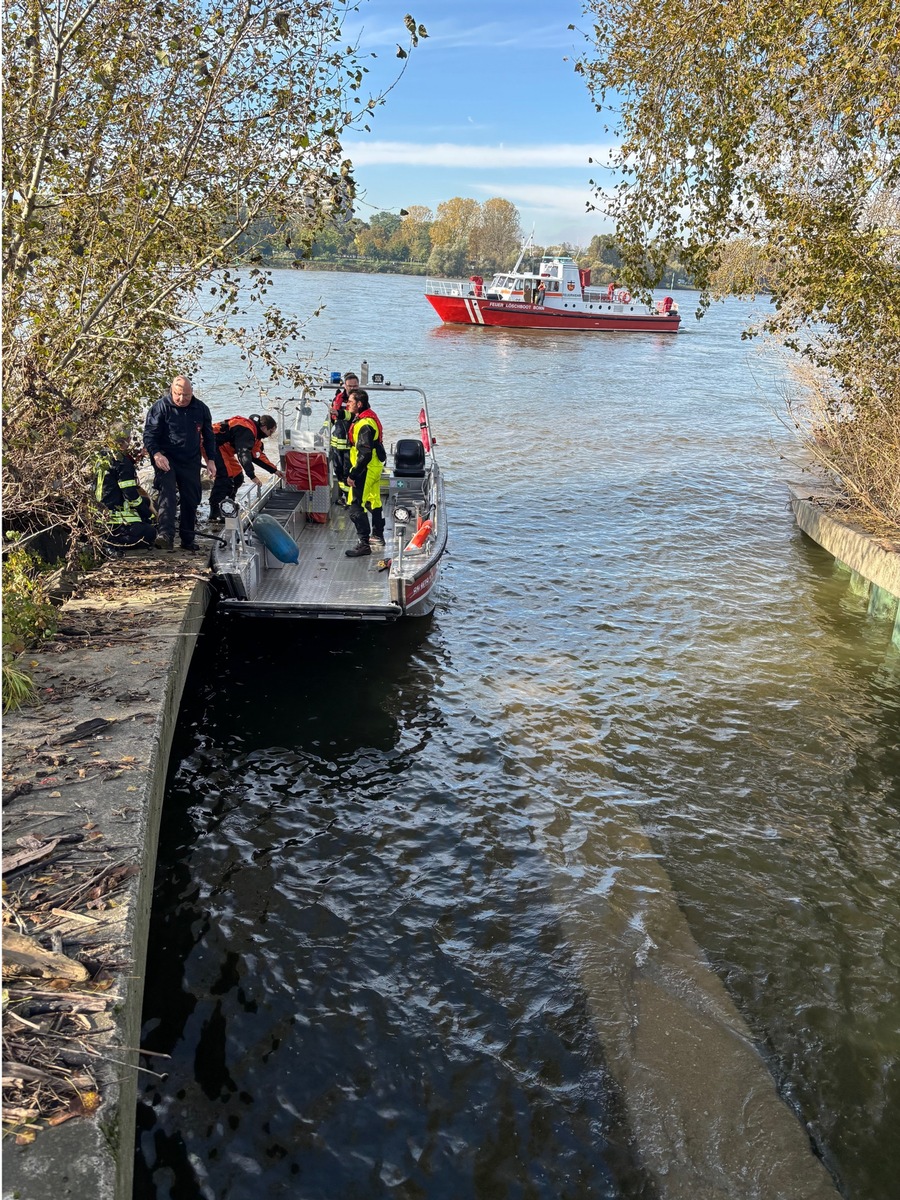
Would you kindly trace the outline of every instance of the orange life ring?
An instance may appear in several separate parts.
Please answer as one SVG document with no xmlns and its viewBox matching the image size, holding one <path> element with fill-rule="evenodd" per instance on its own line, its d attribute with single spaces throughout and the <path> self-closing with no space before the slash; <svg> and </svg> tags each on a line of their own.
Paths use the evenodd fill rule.
<svg viewBox="0 0 900 1200">
<path fill-rule="evenodd" d="M 629 304 L 631 300 L 631 294 L 626 290 L 622 290 L 619 295 L 619 299 L 620 303 L 625 304 Z"/>
</svg>

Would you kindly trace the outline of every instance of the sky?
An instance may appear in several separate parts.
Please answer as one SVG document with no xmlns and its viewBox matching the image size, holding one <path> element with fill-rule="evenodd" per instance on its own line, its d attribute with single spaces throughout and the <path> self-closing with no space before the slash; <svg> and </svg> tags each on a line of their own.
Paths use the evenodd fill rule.
<svg viewBox="0 0 900 1200">
<path fill-rule="evenodd" d="M 590 28 L 578 0 L 360 0 L 359 9 L 343 26 L 348 42 L 378 57 L 368 62 L 373 89 L 393 77 L 402 66 L 395 49 L 408 41 L 402 18 L 408 11 L 429 33 L 411 53 L 405 74 L 371 118 L 371 132 L 348 132 L 343 141 L 345 152 L 353 161 L 358 188 L 356 215 L 367 221 L 375 212 L 423 205 L 434 211 L 439 203 L 458 195 L 482 201 L 499 196 L 517 205 L 525 234 L 533 230 L 536 243 L 587 245 L 595 234 L 612 232 L 612 222 L 600 212 L 586 212 L 592 198 L 591 179 L 609 188 L 612 174 L 597 164 L 608 160 L 610 142 L 574 62 L 590 48 L 579 31 Z"/>
</svg>

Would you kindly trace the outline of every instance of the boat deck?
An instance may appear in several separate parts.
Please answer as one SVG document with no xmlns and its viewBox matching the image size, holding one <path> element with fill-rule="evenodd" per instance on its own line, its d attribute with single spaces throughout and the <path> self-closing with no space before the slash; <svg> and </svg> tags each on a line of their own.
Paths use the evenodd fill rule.
<svg viewBox="0 0 900 1200">
<path fill-rule="evenodd" d="M 391 509 L 386 505 L 385 550 L 374 550 L 371 556 L 355 559 L 348 558 L 344 552 L 357 543 L 356 531 L 345 508 L 333 504 L 323 524 L 303 517 L 303 493 L 277 491 L 261 509 L 284 525 L 288 524 L 301 553 L 296 564 L 278 562 L 270 552 L 265 553 L 265 562 L 253 600 L 241 601 L 238 610 L 249 615 L 334 617 L 393 620 L 400 615 L 400 607 L 390 600 L 389 570 L 379 568 L 379 564 L 390 558 L 394 542 Z M 229 562 L 230 550 L 218 549 L 220 561 Z"/>
</svg>

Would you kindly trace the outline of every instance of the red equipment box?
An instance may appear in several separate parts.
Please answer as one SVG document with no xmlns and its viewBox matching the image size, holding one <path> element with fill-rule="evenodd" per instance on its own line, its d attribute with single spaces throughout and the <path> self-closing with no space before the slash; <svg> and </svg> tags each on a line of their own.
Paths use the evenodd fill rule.
<svg viewBox="0 0 900 1200">
<path fill-rule="evenodd" d="M 328 486 L 329 480 L 327 454 L 319 451 L 298 451 L 292 450 L 285 453 L 285 467 L 286 483 L 299 490 L 311 491 L 320 486 Z"/>
<path fill-rule="evenodd" d="M 327 522 L 330 505 L 330 492 L 328 458 L 325 453 L 318 451 L 298 451 L 293 450 L 285 452 L 285 483 L 291 489 L 310 493 L 309 507 L 307 511 L 307 521 L 323 524 Z"/>
</svg>

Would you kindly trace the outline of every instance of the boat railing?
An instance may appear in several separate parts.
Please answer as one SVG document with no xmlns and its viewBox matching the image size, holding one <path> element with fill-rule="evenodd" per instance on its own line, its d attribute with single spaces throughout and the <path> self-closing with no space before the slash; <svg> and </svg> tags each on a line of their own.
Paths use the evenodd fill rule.
<svg viewBox="0 0 900 1200">
<path fill-rule="evenodd" d="M 425 278 L 425 290 L 427 294 L 446 296 L 474 296 L 479 294 L 476 290 L 476 285 L 470 280 L 454 280 Z"/>
<path fill-rule="evenodd" d="M 585 288 L 583 292 L 583 298 L 586 303 L 629 304 L 633 303 L 633 297 L 627 289 L 619 289 L 610 296 L 608 288 Z"/>
</svg>

